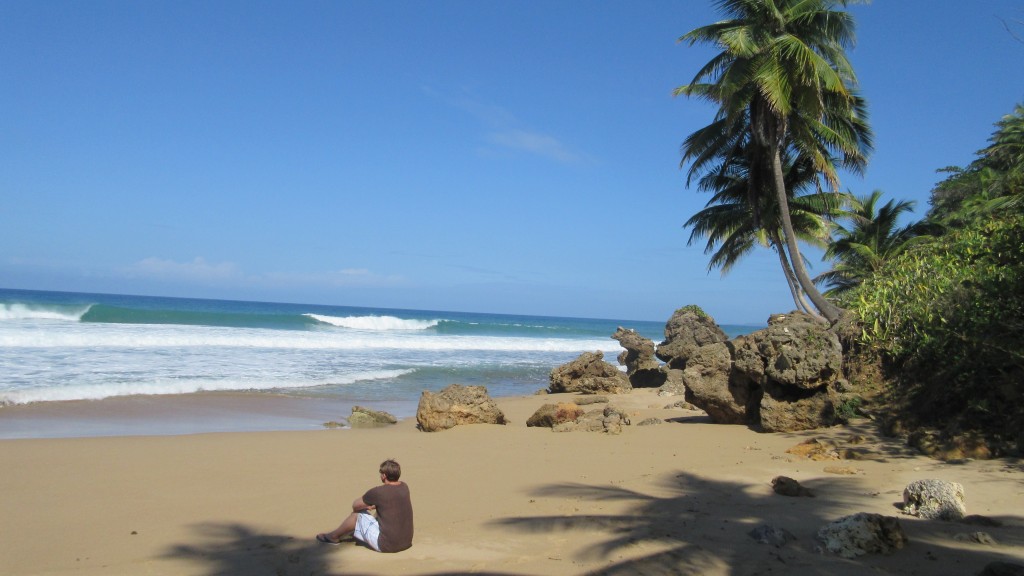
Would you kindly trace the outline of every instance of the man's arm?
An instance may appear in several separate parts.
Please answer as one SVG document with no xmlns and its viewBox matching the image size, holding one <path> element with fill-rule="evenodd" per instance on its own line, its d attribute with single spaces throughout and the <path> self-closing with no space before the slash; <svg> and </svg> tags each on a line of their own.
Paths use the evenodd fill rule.
<svg viewBox="0 0 1024 576">
<path fill-rule="evenodd" d="M 376 506 L 366 504 L 361 496 L 354 501 L 353 500 L 352 508 L 354 512 L 361 512 L 367 510 L 372 509 Z"/>
</svg>

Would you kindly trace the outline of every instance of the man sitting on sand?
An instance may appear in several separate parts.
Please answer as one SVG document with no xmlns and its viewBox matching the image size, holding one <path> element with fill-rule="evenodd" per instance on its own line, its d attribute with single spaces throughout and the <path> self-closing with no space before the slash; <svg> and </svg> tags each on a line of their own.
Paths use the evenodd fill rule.
<svg viewBox="0 0 1024 576">
<path fill-rule="evenodd" d="M 337 545 L 343 537 L 350 534 L 360 541 L 376 551 L 390 553 L 403 551 L 411 547 L 413 534 L 413 515 L 409 487 L 399 480 L 401 473 L 400 465 L 395 461 L 390 459 L 383 462 L 379 469 L 382 485 L 369 490 L 352 504 L 352 512 L 333 532 L 317 534 L 316 538 L 319 542 Z M 370 511 L 376 510 L 376 518 Z"/>
</svg>

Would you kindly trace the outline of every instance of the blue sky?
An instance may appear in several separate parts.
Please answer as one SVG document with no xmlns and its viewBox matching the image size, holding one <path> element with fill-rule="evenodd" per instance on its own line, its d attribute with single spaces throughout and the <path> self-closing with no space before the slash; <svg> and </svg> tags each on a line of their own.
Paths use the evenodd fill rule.
<svg viewBox="0 0 1024 576">
<path fill-rule="evenodd" d="M 719 18 L 710 1 L 596 1 L 78 2 L 0 1 L 0 287 L 631 319 L 664 320 L 679 306 L 698 303 L 722 324 L 758 324 L 793 307 L 775 256 L 766 251 L 751 255 L 726 276 L 707 271 L 703 245 L 688 246 L 683 223 L 709 199 L 687 188 L 678 150 L 684 137 L 713 118 L 710 106 L 670 95 L 713 55 L 712 49 L 675 43 L 679 35 Z M 886 197 L 914 200 L 922 216 L 939 167 L 969 164 L 1000 118 L 1024 99 L 1024 44 L 1003 26 L 1024 37 L 1024 4 L 1018 0 L 880 0 L 851 8 L 858 22 L 858 44 L 850 54 L 869 105 L 877 145 L 865 178 L 847 177 L 842 186 L 860 195 L 881 188 Z M 813 274 L 829 268 L 812 253 Z"/>
</svg>

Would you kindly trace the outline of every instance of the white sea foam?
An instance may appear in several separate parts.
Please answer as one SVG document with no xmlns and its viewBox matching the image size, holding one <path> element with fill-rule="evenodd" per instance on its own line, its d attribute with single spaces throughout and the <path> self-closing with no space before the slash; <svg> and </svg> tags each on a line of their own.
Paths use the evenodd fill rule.
<svg viewBox="0 0 1024 576">
<path fill-rule="evenodd" d="M 0 347 L 15 348 L 116 348 L 139 349 L 186 348 L 242 348 L 310 350 L 336 350 L 499 351 L 579 352 L 589 350 L 600 350 L 617 353 L 619 345 L 608 339 L 574 339 L 455 335 L 440 337 L 429 333 L 401 332 L 351 332 L 295 331 L 168 325 L 139 325 L 80 323 L 51 330 L 38 326 L 28 330 L 0 324 Z"/>
<path fill-rule="evenodd" d="M 84 306 L 77 308 L 69 308 L 65 309 L 41 306 L 28 305 L 17 303 L 9 304 L 0 302 L 0 321 L 35 320 L 54 320 L 78 322 L 91 306 Z"/>
<path fill-rule="evenodd" d="M 379 331 L 404 330 L 424 330 L 437 326 L 440 320 L 425 320 L 403 319 L 392 316 L 357 316 L 341 317 L 313 314 L 304 314 L 304 316 L 312 318 L 320 322 L 338 327 L 353 329 Z"/>
<path fill-rule="evenodd" d="M 98 400 L 112 397 L 138 395 L 166 395 L 221 391 L 248 391 L 311 388 L 328 385 L 347 385 L 396 378 L 411 372 L 413 370 L 381 370 L 356 373 L 319 382 L 312 382 L 308 380 L 294 380 L 206 379 L 202 378 L 186 379 L 160 378 L 155 380 L 117 383 L 109 382 L 51 387 L 33 387 L 19 390 L 0 392 L 0 406 L 38 402 L 84 400 Z"/>
</svg>

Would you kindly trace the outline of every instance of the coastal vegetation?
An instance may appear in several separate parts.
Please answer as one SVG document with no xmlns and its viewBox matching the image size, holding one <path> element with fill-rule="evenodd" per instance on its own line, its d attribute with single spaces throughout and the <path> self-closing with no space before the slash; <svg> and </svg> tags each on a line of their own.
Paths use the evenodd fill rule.
<svg viewBox="0 0 1024 576">
<path fill-rule="evenodd" d="M 993 446 L 1024 445 L 1024 147 L 1024 104 L 1000 120 L 988 144 L 968 166 L 940 169 L 947 177 L 932 189 L 929 210 L 921 221 L 905 223 L 913 202 L 884 199 L 881 190 L 862 197 L 839 190 L 839 168 L 856 174 L 865 168 L 872 143 L 865 99 L 857 92 L 855 75 L 844 53 L 854 40 L 854 23 L 843 0 L 722 0 L 716 3 L 728 18 L 683 34 L 680 42 L 710 44 L 722 50 L 674 93 L 699 98 L 719 106 L 713 122 L 689 135 L 683 143 L 681 166 L 688 166 L 687 182 L 713 198 L 685 223 L 691 230 L 690 243 L 705 239 L 710 267 L 726 272 L 751 250 L 763 246 L 777 253 L 797 309 L 820 315 L 834 324 L 844 319 L 856 327 L 844 340 L 844 351 L 852 365 L 872 367 L 884 393 L 874 408 L 888 410 L 890 418 L 912 428 L 935 427 L 948 436 L 981 435 Z M 811 280 L 797 241 L 822 249 L 832 269 Z M 844 414 L 862 409 L 860 401 L 844 406 Z"/>
<path fill-rule="evenodd" d="M 882 359 L 892 380 L 890 401 L 901 416 L 922 424 L 943 428 L 947 433 L 978 432 L 998 443 L 1024 443 L 1024 195 L 1024 106 L 1019 106 L 999 122 L 989 144 L 968 167 L 946 170 L 950 175 L 932 190 L 931 207 L 921 225 L 930 228 L 931 233 L 908 239 L 898 253 L 837 297 L 839 304 L 855 312 L 862 327 L 861 344 Z M 838 257 L 836 270 L 855 262 L 856 256 Z"/>
</svg>

